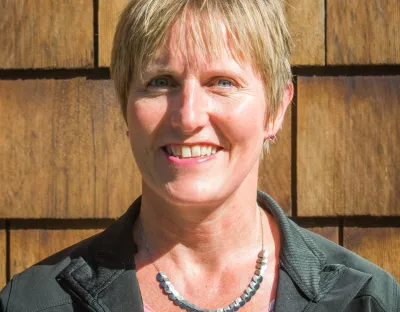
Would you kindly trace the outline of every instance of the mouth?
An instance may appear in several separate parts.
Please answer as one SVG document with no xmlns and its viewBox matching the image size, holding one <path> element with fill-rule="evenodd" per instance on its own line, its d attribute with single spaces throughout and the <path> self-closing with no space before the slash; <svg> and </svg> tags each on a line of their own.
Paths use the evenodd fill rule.
<svg viewBox="0 0 400 312">
<path fill-rule="evenodd" d="M 217 153 L 218 151 L 222 150 L 222 148 L 214 145 L 200 144 L 198 145 L 167 145 L 161 148 L 162 150 L 172 157 L 181 158 L 179 159 L 196 158 L 205 157 L 210 156 Z"/>
</svg>

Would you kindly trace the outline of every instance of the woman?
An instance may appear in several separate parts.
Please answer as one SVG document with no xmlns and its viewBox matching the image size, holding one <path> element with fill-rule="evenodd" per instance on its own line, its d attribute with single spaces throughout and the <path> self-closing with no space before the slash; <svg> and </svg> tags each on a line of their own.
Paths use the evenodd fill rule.
<svg viewBox="0 0 400 312">
<path fill-rule="evenodd" d="M 365 260 L 318 236 L 300 228 L 290 221 L 268 195 L 257 191 L 258 167 L 262 151 L 275 136 L 282 125 L 284 114 L 293 96 L 290 67 L 290 39 L 286 26 L 281 2 L 277 0 L 192 0 L 140 0 L 129 3 L 121 15 L 114 41 L 111 69 L 124 116 L 133 153 L 143 178 L 142 195 L 115 224 L 102 233 L 49 258 L 14 278 L 0 295 L 2 311 L 277 311 L 400 311 L 399 286 L 393 277 Z"/>
</svg>

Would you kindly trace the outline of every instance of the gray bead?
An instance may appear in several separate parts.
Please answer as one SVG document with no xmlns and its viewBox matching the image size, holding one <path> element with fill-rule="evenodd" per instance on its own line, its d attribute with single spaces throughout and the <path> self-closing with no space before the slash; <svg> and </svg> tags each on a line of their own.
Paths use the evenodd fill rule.
<svg viewBox="0 0 400 312">
<path fill-rule="evenodd" d="M 186 307 L 187 310 L 190 311 L 194 310 L 195 309 L 195 305 L 189 302 L 187 302 Z"/>
<path fill-rule="evenodd" d="M 173 287 L 170 287 L 171 293 L 175 295 L 175 297 L 178 297 L 179 296 L 179 292 Z"/>
<path fill-rule="evenodd" d="M 173 301 L 177 300 L 176 299 L 176 297 L 173 293 L 169 293 L 168 296 L 169 299 Z"/>
<path fill-rule="evenodd" d="M 182 308 L 186 308 L 187 305 L 187 301 L 185 300 L 183 300 L 179 302 L 179 307 Z"/>
<path fill-rule="evenodd" d="M 245 302 L 249 302 L 251 300 L 251 296 L 250 296 L 246 293 L 245 293 L 241 295 L 241 297 Z"/>
<path fill-rule="evenodd" d="M 263 265 L 267 265 L 268 261 L 267 259 L 259 258 L 257 261 L 257 263 L 259 263 Z"/>
<path fill-rule="evenodd" d="M 234 302 L 232 303 L 231 303 L 230 307 L 232 307 L 234 311 L 236 311 L 240 309 L 240 305 L 235 302 Z"/>
<path fill-rule="evenodd" d="M 256 267 L 256 268 L 261 270 L 264 269 L 265 270 L 267 266 L 266 264 L 262 264 L 257 262 Z"/>
<path fill-rule="evenodd" d="M 164 281 L 164 275 L 163 277 L 162 272 L 159 272 L 156 276 L 157 281 L 161 282 Z"/>
<path fill-rule="evenodd" d="M 161 287 L 165 289 L 165 287 L 168 287 L 165 281 L 160 281 L 159 283 Z"/>
<path fill-rule="evenodd" d="M 266 250 L 262 250 L 258 253 L 258 257 L 261 258 L 267 258 L 268 256 L 268 251 Z"/>
<path fill-rule="evenodd" d="M 171 294 L 172 292 L 170 288 L 166 286 L 164 289 L 164 290 L 167 294 Z"/>
<path fill-rule="evenodd" d="M 253 275 L 253 276 L 252 280 L 257 283 L 261 283 L 263 281 L 263 277 L 259 275 Z"/>
<path fill-rule="evenodd" d="M 224 308 L 219 308 L 215 311 L 220 312 L 224 312 L 223 309 Z"/>
<path fill-rule="evenodd" d="M 245 299 L 244 301 L 241 297 L 238 298 L 234 301 L 241 306 L 241 307 L 245 305 L 246 301 L 245 303 Z"/>
<path fill-rule="evenodd" d="M 167 294 L 172 294 L 172 290 L 167 286 L 166 287 L 165 285 L 164 290 Z"/>
<path fill-rule="evenodd" d="M 160 286 L 163 288 L 166 293 L 171 293 L 173 288 L 173 285 L 172 284 L 165 281 L 161 282 L 160 281 Z"/>
<path fill-rule="evenodd" d="M 247 288 L 246 289 L 246 294 L 251 297 L 254 296 L 254 295 L 256 291 L 256 290 L 249 287 Z"/>
<path fill-rule="evenodd" d="M 259 283 L 254 283 L 256 282 L 252 281 L 250 283 L 250 288 L 251 288 L 255 291 L 259 289 L 260 285 Z"/>
<path fill-rule="evenodd" d="M 265 267 L 261 269 L 256 269 L 255 271 L 255 275 L 261 276 L 264 277 L 266 269 L 266 267 Z"/>
<path fill-rule="evenodd" d="M 229 306 L 227 306 L 223 308 L 223 311 L 226 312 L 233 312 L 233 308 L 232 310 Z"/>
</svg>

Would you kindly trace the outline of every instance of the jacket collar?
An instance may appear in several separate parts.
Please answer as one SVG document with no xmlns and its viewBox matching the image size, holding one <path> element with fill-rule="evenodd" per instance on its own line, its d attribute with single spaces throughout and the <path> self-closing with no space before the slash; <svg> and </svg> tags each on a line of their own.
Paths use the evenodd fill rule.
<svg viewBox="0 0 400 312">
<path fill-rule="evenodd" d="M 351 269 L 342 264 L 331 264 L 327 263 L 326 255 L 306 233 L 306 232 L 287 217 L 277 203 L 268 195 L 258 190 L 257 200 L 260 206 L 264 208 L 274 216 L 280 230 L 281 238 L 280 262 L 276 306 L 275 312 L 300 311 L 311 309 L 313 311 L 332 311 L 339 312 L 343 310 L 371 277 L 370 275 L 362 272 Z"/>
<path fill-rule="evenodd" d="M 139 214 L 141 203 L 141 196 L 130 207 L 127 212 L 110 227 L 92 239 L 86 254 L 72 259 L 70 264 L 58 275 L 57 279 L 67 292 L 77 299 L 91 311 L 143 311 L 142 302 L 139 286 L 135 272 L 134 255 L 137 251 L 132 235 L 132 226 Z M 277 291 L 276 312 L 291 311 L 301 311 L 311 305 L 315 305 L 315 311 L 324 306 L 330 304 L 327 293 L 335 290 L 340 291 L 337 287 L 343 283 L 344 278 L 352 286 L 347 293 L 349 300 L 353 299 L 352 293 L 356 294 L 371 276 L 361 272 L 352 270 L 341 264 L 334 265 L 326 263 L 326 256 L 314 242 L 294 223 L 287 217 L 275 201 L 268 195 L 258 190 L 257 198 L 259 205 L 273 215 L 280 229 L 281 239 L 279 278 Z M 119 283 L 113 283 L 117 278 Z M 320 311 L 334 311 L 328 309 Z M 295 307 L 290 306 L 295 303 Z"/>
<path fill-rule="evenodd" d="M 134 255 L 137 251 L 137 247 L 133 241 L 132 226 L 139 215 L 141 203 L 141 196 L 129 207 L 126 213 L 108 228 L 104 231 L 91 238 L 87 246 L 87 252 L 78 252 L 76 256 L 71 255 L 71 262 L 65 269 L 60 272 L 56 278 L 59 283 L 70 295 L 84 306 L 90 311 L 111 311 L 115 312 L 130 311 L 143 311 L 142 300 L 135 271 Z M 118 279 L 118 283 L 113 282 Z"/>
</svg>

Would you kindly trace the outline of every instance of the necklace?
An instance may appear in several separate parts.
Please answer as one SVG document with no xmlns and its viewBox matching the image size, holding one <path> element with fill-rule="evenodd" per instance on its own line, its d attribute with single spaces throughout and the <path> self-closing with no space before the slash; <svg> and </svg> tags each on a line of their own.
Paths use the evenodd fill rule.
<svg viewBox="0 0 400 312">
<path fill-rule="evenodd" d="M 236 298 L 233 302 L 223 308 L 211 309 L 205 309 L 197 306 L 184 299 L 183 297 L 176 289 L 165 273 L 159 268 L 155 262 L 154 257 L 149 247 L 145 238 L 141 220 L 139 219 L 140 230 L 142 238 L 146 248 L 153 260 L 153 264 L 157 271 L 156 279 L 164 292 L 173 303 L 181 308 L 181 309 L 192 312 L 232 312 L 238 310 L 251 300 L 259 288 L 261 283 L 262 283 L 267 266 L 268 260 L 268 252 L 264 248 L 263 229 L 263 225 L 261 213 L 261 208 L 260 211 L 260 231 L 262 243 L 261 251 L 258 254 L 258 258 L 256 262 L 256 270 L 248 286 L 240 297 Z"/>
</svg>

